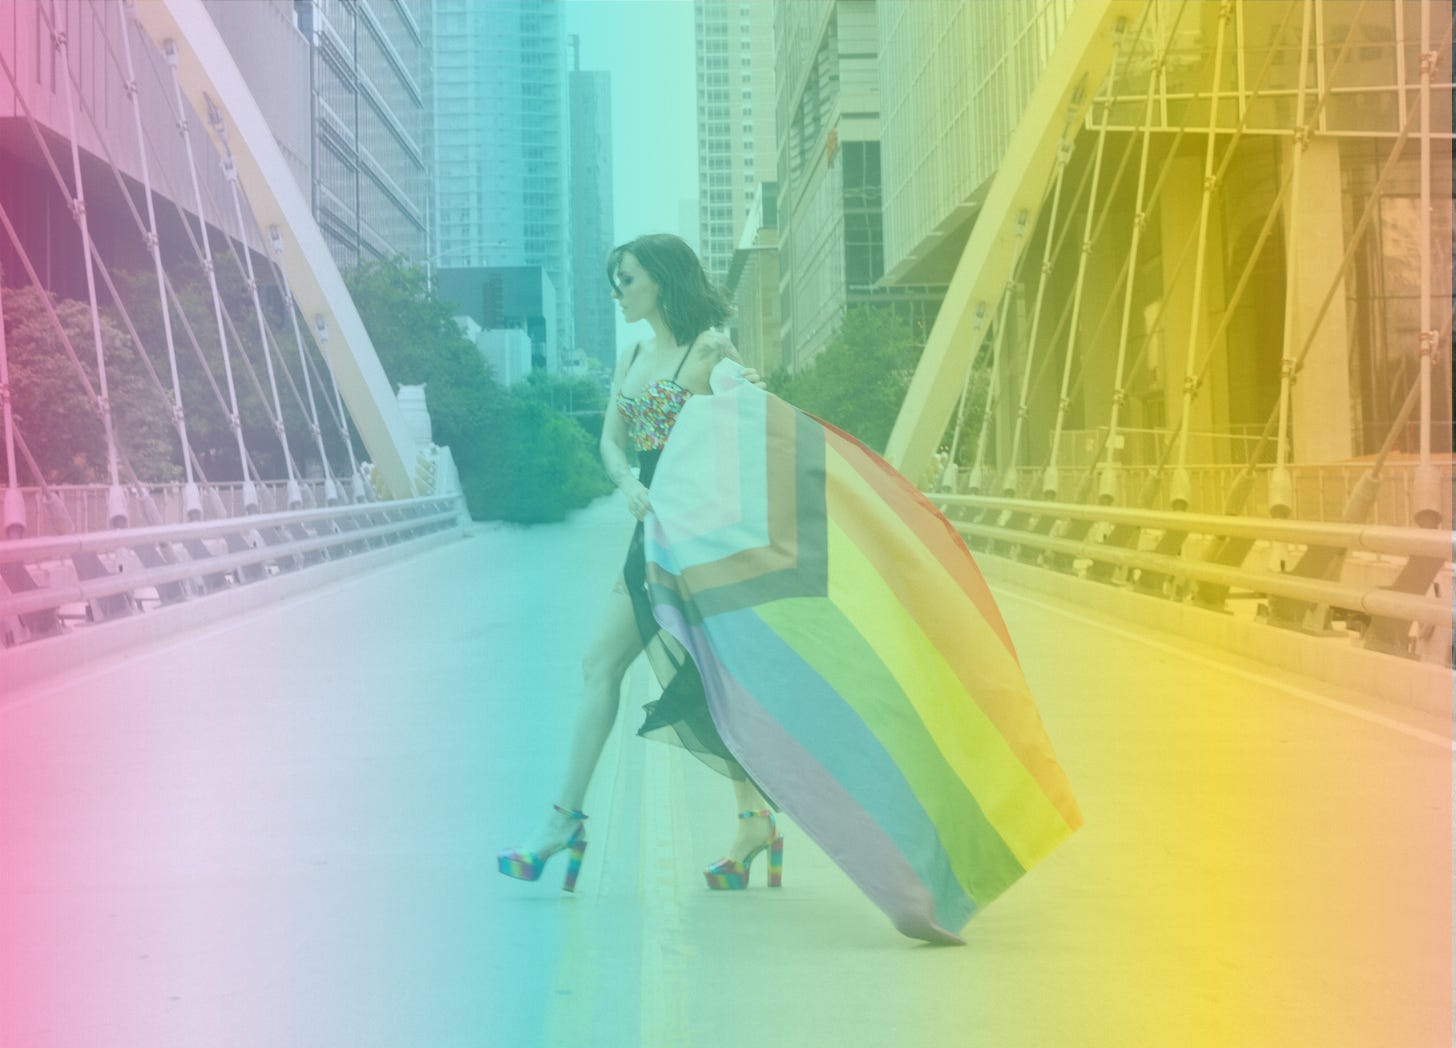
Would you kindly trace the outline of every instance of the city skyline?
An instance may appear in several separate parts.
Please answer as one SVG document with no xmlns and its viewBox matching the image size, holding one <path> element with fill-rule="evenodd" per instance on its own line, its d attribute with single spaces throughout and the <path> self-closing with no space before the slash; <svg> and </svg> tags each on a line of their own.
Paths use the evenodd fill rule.
<svg viewBox="0 0 1456 1048">
<path fill-rule="evenodd" d="M 605 71 L 611 75 L 612 100 L 614 225 L 616 243 L 624 243 L 641 234 L 664 231 L 677 232 L 679 201 L 697 197 L 697 143 L 692 0 L 564 0 L 566 33 L 580 35 L 580 68 L 585 71 Z M 644 337 L 645 327 L 626 325 L 616 316 L 617 346 Z M 603 271 L 600 285 L 579 289 L 579 295 L 610 294 Z"/>
</svg>

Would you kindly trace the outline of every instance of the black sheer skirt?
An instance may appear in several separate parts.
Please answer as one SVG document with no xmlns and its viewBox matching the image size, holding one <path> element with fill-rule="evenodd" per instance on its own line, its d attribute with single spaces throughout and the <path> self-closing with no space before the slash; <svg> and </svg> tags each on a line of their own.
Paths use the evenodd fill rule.
<svg viewBox="0 0 1456 1048">
<path fill-rule="evenodd" d="M 675 638 L 661 630 L 654 617 L 646 583 L 644 525 L 639 521 L 633 533 L 623 571 L 623 576 L 645 652 L 663 691 L 659 699 L 644 706 L 645 719 L 637 734 L 645 738 L 680 745 L 712 769 L 734 780 L 747 780 L 745 772 L 723 743 L 708 709 L 703 684 L 694 661 Z M 639 455 L 641 483 L 649 487 L 661 451 L 641 451 Z"/>
</svg>

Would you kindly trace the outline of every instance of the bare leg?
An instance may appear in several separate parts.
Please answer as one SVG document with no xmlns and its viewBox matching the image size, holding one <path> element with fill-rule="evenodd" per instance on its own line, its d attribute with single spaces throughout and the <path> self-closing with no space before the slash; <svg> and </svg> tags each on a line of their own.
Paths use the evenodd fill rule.
<svg viewBox="0 0 1456 1048">
<path fill-rule="evenodd" d="M 768 818 L 758 817 L 746 819 L 736 819 L 736 835 L 727 856 L 739 861 L 749 852 L 770 840 L 770 823 Z M 735 815 L 745 811 L 770 810 L 767 801 L 750 781 L 736 779 L 732 781 L 736 806 Z"/>
<path fill-rule="evenodd" d="M 620 589 L 610 594 L 602 621 L 583 661 L 583 694 L 573 728 L 568 768 L 555 802 L 565 808 L 580 810 L 591 778 L 617 715 L 621 685 L 626 672 L 643 647 L 629 597 Z M 531 847 L 534 851 L 550 851 L 564 843 L 575 829 L 576 822 L 554 812 L 533 840 Z"/>
</svg>

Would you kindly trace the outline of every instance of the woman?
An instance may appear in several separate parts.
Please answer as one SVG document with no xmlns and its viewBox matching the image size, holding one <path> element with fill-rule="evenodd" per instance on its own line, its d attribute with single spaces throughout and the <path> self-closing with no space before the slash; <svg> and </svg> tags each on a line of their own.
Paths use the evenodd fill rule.
<svg viewBox="0 0 1456 1048">
<path fill-rule="evenodd" d="M 769 884 L 779 885 L 782 848 L 768 804 L 717 738 L 690 669 L 674 686 L 676 671 L 684 668 L 681 649 L 659 635 L 646 595 L 642 521 L 651 508 L 650 490 L 654 469 L 679 410 L 690 395 L 710 395 L 709 375 L 720 360 L 737 358 L 730 341 L 718 328 L 732 312 L 722 293 L 710 283 L 691 247 L 674 235 L 647 235 L 615 249 L 608 258 L 607 276 L 627 324 L 645 319 L 654 335 L 619 357 L 610 398 L 618 410 L 607 410 L 599 449 L 608 476 L 625 493 L 628 509 L 638 520 L 623 574 L 612 591 L 602 622 L 585 656 L 583 698 L 574 727 L 568 769 L 553 813 L 528 848 L 501 853 L 498 868 L 507 875 L 534 881 L 550 855 L 567 848 L 570 856 L 565 887 L 573 891 L 585 845 L 581 802 L 616 716 L 622 681 L 628 668 L 645 647 L 664 686 L 663 698 L 650 706 L 641 734 L 683 744 L 731 779 L 739 812 L 738 831 L 725 857 L 704 870 L 710 888 L 744 888 L 753 857 L 769 848 Z M 638 452 L 641 475 L 633 473 L 626 455 L 629 438 Z M 757 372 L 745 370 L 744 379 L 758 383 Z"/>
<path fill-rule="evenodd" d="M 743 888 L 755 855 L 770 850 L 770 884 L 777 884 L 783 846 L 764 794 L 791 816 L 907 935 L 933 942 L 961 943 L 958 929 L 1080 825 L 1081 816 L 1040 721 L 1004 625 L 965 545 L 944 517 L 904 478 L 855 439 L 761 391 L 731 359 L 731 345 L 714 329 L 728 314 L 690 249 L 674 236 L 645 236 L 613 252 L 607 270 L 627 320 L 647 319 L 655 337 L 624 356 L 613 384 L 618 409 L 603 430 L 602 459 L 639 521 L 621 582 L 586 661 L 586 690 L 560 803 L 529 849 L 500 855 L 502 873 L 535 880 L 549 855 L 568 850 L 567 888 L 573 887 L 585 844 L 580 803 L 616 711 L 617 692 L 626 668 L 644 646 L 665 688 L 642 733 L 679 742 L 732 780 L 741 815 L 730 853 L 705 871 L 712 888 Z M 624 453 L 629 433 L 642 450 L 642 477 L 632 477 Z"/>
</svg>

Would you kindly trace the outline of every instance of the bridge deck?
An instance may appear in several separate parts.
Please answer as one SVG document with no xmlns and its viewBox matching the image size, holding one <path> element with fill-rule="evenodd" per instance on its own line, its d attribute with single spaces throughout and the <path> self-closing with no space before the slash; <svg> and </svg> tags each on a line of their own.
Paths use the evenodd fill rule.
<svg viewBox="0 0 1456 1048">
<path fill-rule="evenodd" d="M 534 529 L 480 528 L 469 539 L 0 700 L 0 1043 L 29 1046 L 143 1046 L 816 1045 L 1162 1046 L 1167 1045 L 1447 1045 L 1451 1038 L 1451 729 L 1448 721 L 1331 692 L 1190 646 L 1080 617 L 1077 608 L 1006 591 L 1001 603 L 1088 822 L 1070 843 L 968 926 L 966 948 L 929 948 L 902 938 L 809 841 L 788 825 L 784 889 L 710 894 L 697 872 L 729 839 L 733 803 L 722 782 L 675 751 L 632 738 L 647 683 L 639 667 L 589 801 L 591 845 L 577 895 L 559 892 L 560 860 L 540 884 L 511 882 L 494 872 L 493 852 L 521 839 L 550 800 L 565 755 L 562 734 L 576 700 L 579 658 L 629 533 L 620 506 L 604 502 L 564 525 Z"/>
</svg>

